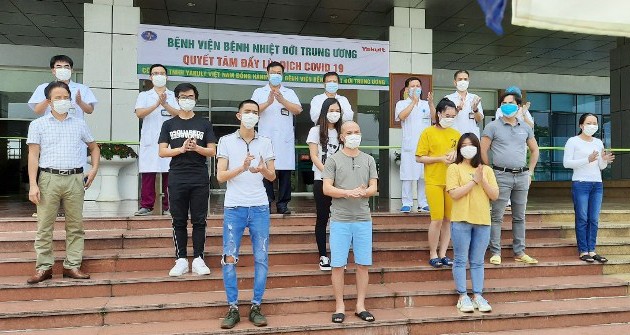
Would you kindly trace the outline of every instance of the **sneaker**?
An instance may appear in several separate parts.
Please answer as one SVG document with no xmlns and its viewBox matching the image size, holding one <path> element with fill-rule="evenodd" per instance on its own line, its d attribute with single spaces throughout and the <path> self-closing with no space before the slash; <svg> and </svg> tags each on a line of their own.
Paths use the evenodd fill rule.
<svg viewBox="0 0 630 335">
<path fill-rule="evenodd" d="M 446 256 L 442 258 L 441 257 L 440 261 L 443 265 L 448 266 L 453 266 L 453 260 L 447 256 Z"/>
<path fill-rule="evenodd" d="M 171 214 L 169 210 L 164 210 L 162 213 L 162 215 L 167 216 L 171 216 Z"/>
<path fill-rule="evenodd" d="M 240 316 L 239 311 L 237 307 L 231 306 L 228 311 L 223 320 L 221 324 L 221 328 L 225 329 L 229 329 L 233 328 L 236 324 L 240 322 Z"/>
<path fill-rule="evenodd" d="M 249 315 L 249 319 L 255 326 L 259 327 L 266 326 L 267 324 L 267 320 L 265 316 L 261 313 L 261 309 L 260 305 L 252 305 Z"/>
<path fill-rule="evenodd" d="M 418 212 L 421 213 L 429 213 L 430 211 L 429 207 L 427 206 L 423 206 L 425 207 L 418 207 Z"/>
<path fill-rule="evenodd" d="M 472 300 L 472 304 L 474 308 L 479 310 L 479 312 L 487 313 L 492 311 L 492 308 L 489 304 L 486 299 L 485 299 L 481 296 L 477 296 Z"/>
<path fill-rule="evenodd" d="M 411 206 L 402 206 L 400 210 L 400 212 L 405 213 L 410 213 L 411 211 Z"/>
<path fill-rule="evenodd" d="M 152 209 L 146 208 L 141 208 L 133 214 L 136 216 L 142 216 L 151 215 L 153 213 Z"/>
<path fill-rule="evenodd" d="M 456 306 L 457 308 L 460 312 L 469 313 L 474 312 L 474 307 L 472 302 L 470 298 L 466 295 L 459 299 L 459 300 Z"/>
<path fill-rule="evenodd" d="M 515 257 L 515 261 L 520 262 L 527 264 L 536 264 L 539 262 L 536 259 L 531 257 L 526 254 L 523 255 L 519 257 Z"/>
<path fill-rule="evenodd" d="M 325 271 L 330 271 L 332 268 L 330 264 L 330 259 L 326 256 L 320 256 L 319 266 L 320 270 Z"/>
<path fill-rule="evenodd" d="M 199 257 L 198 257 L 193 260 L 192 265 L 192 272 L 198 275 L 207 275 L 211 273 L 210 269 L 207 266 L 203 258 Z"/>
<path fill-rule="evenodd" d="M 170 269 L 169 276 L 175 277 L 180 276 L 188 272 L 189 270 L 188 264 L 188 260 L 185 258 L 180 258 L 176 260 L 175 265 L 171 270 Z"/>
<path fill-rule="evenodd" d="M 500 265 L 502 260 L 500 255 L 494 255 L 490 258 L 489 262 L 492 264 L 496 265 Z"/>
</svg>

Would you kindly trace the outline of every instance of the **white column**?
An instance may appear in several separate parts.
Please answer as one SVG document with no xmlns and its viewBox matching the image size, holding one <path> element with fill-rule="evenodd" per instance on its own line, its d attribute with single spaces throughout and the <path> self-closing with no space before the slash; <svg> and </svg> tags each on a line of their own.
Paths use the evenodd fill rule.
<svg viewBox="0 0 630 335">
<path fill-rule="evenodd" d="M 99 102 L 93 114 L 86 118 L 96 140 L 127 141 L 138 142 L 139 121 L 133 112 L 138 91 L 138 81 L 136 73 L 137 61 L 137 33 L 140 22 L 140 9 L 133 6 L 133 0 L 94 0 L 93 3 L 84 3 L 84 83 L 92 88 Z M 120 193 L 123 199 L 138 199 L 138 172 L 137 162 L 120 171 L 119 182 Z M 95 183 L 86 194 L 86 201 L 95 199 L 100 188 L 100 180 L 95 180 Z M 131 146 L 138 152 L 137 146 Z"/>
<path fill-rule="evenodd" d="M 394 7 L 394 23 L 389 28 L 390 52 L 390 73 L 432 74 L 432 29 L 425 29 L 425 10 L 421 9 Z M 389 177 L 390 207 L 393 211 L 399 209 L 401 205 L 401 186 L 399 172 L 399 167 L 394 163 L 395 151 L 400 152 L 400 148 L 396 150 L 390 150 L 390 170 Z M 389 144 L 392 146 L 400 146 L 402 133 L 401 128 L 389 128 Z M 394 113 L 393 109 L 390 113 Z"/>
</svg>

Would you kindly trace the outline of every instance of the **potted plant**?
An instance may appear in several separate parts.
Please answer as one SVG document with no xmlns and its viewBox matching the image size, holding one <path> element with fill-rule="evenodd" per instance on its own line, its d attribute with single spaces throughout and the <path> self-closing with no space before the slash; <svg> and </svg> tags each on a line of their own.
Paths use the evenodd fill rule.
<svg viewBox="0 0 630 335">
<path fill-rule="evenodd" d="M 113 156 L 117 156 L 123 159 L 126 158 L 137 158 L 138 156 L 134 150 L 130 147 L 124 144 L 108 143 L 100 143 L 98 144 L 100 151 L 100 155 L 107 160 L 112 160 Z"/>
<path fill-rule="evenodd" d="M 135 162 L 138 156 L 132 148 L 124 144 L 116 143 L 99 143 L 100 153 L 101 157 L 105 160 L 101 160 L 98 174 L 101 178 L 100 183 L 100 191 L 95 201 L 117 201 L 121 200 L 118 185 L 118 177 L 121 169 Z"/>
</svg>

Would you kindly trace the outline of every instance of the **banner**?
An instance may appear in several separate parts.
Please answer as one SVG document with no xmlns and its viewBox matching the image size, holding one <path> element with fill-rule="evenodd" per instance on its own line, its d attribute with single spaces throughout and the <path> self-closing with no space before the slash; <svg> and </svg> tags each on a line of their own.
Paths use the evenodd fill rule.
<svg viewBox="0 0 630 335">
<path fill-rule="evenodd" d="M 139 78 L 148 78 L 150 65 L 155 63 L 164 64 L 168 68 L 170 80 L 179 81 L 256 85 L 267 84 L 266 66 L 272 61 L 280 62 L 286 67 L 283 82 L 293 86 L 322 88 L 322 74 L 335 70 L 340 76 L 340 85 L 345 89 L 389 90 L 389 42 L 289 35 L 255 33 L 149 25 L 140 25 L 138 36 L 138 62 L 137 69 Z"/>
</svg>

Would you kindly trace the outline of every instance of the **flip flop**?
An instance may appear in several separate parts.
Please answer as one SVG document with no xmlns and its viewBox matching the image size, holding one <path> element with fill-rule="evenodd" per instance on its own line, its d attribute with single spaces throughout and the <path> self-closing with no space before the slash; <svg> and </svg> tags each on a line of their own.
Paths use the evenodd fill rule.
<svg viewBox="0 0 630 335">
<path fill-rule="evenodd" d="M 374 322 L 375 320 L 374 316 L 369 312 L 367 311 L 363 311 L 359 313 L 356 313 L 355 311 L 355 315 L 365 321 L 370 322 Z"/>
<path fill-rule="evenodd" d="M 598 254 L 597 254 L 593 256 L 592 255 L 592 259 L 601 263 L 605 263 L 608 262 L 608 259 L 605 257 Z"/>
<path fill-rule="evenodd" d="M 595 261 L 593 257 L 587 254 L 585 254 L 579 257 L 580 259 L 581 260 L 586 262 L 591 263 Z"/>
<path fill-rule="evenodd" d="M 345 314 L 343 313 L 335 313 L 333 314 L 332 315 L 332 322 L 335 323 L 343 323 L 343 322 L 345 319 Z"/>
</svg>

